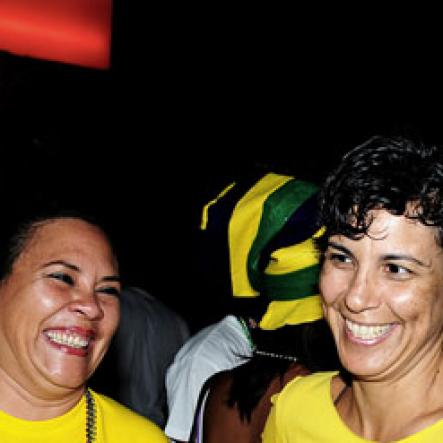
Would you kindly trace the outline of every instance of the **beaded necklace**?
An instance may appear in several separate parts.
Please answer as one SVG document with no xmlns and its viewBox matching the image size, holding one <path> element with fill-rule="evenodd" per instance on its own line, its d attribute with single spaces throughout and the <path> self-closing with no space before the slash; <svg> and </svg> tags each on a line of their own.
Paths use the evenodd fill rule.
<svg viewBox="0 0 443 443">
<path fill-rule="evenodd" d="M 249 343 L 251 349 L 254 355 L 258 355 L 260 356 L 281 359 L 291 361 L 297 361 L 297 358 L 295 356 L 276 353 L 260 350 L 256 346 L 253 342 L 250 332 L 249 328 L 246 322 L 242 317 L 237 317 L 242 327 L 242 329 Z"/>
<path fill-rule="evenodd" d="M 95 401 L 89 389 L 86 389 L 85 393 L 86 407 L 86 443 L 93 443 L 96 439 L 96 408 Z"/>
<path fill-rule="evenodd" d="M 256 349 L 253 351 L 255 355 L 263 356 L 267 357 L 280 359 L 292 361 L 297 361 L 297 357 L 290 355 L 280 354 L 271 352 L 263 351 Z"/>
</svg>

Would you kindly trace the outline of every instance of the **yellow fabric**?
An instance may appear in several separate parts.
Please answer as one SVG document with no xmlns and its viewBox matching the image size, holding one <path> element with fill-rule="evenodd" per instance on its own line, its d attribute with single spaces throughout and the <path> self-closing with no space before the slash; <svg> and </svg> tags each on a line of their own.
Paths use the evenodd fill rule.
<svg viewBox="0 0 443 443">
<path fill-rule="evenodd" d="M 347 428 L 337 413 L 332 401 L 330 391 L 331 379 L 337 372 L 323 372 L 304 377 L 299 377 L 287 384 L 281 393 L 272 397 L 273 407 L 267 421 L 263 434 L 263 443 L 368 443 L 369 441 L 356 435 Z M 400 443 L 434 443 L 443 441 L 443 419 L 423 430 L 396 442 Z"/>
<path fill-rule="evenodd" d="M 85 401 L 83 397 L 78 405 L 63 416 L 48 420 L 40 421 L 27 421 L 13 417 L 0 411 L 0 443 L 85 443 L 85 432 L 86 408 Z M 111 399 L 93 392 L 93 396 L 95 400 L 97 409 L 97 434 L 96 443 L 121 443 L 125 442 L 136 443 L 168 443 L 167 439 L 161 430 L 153 423 L 138 415 Z"/>
<path fill-rule="evenodd" d="M 266 175 L 242 197 L 236 205 L 233 211 L 230 221 L 228 230 L 230 250 L 230 269 L 234 296 L 246 297 L 251 296 L 257 296 L 258 294 L 249 283 L 247 262 L 249 253 L 252 245 L 256 237 L 261 220 L 264 202 L 272 193 L 293 178 L 289 176 L 285 176 L 271 173 Z"/>
<path fill-rule="evenodd" d="M 267 310 L 259 324 L 260 328 L 270 330 L 276 329 L 285 325 L 293 325 L 315 321 L 323 317 L 323 314 L 321 302 L 319 295 L 314 295 L 297 300 L 279 301 L 273 301 L 268 305 Z"/>
<path fill-rule="evenodd" d="M 202 230 L 206 230 L 208 221 L 208 212 L 210 207 L 216 203 L 221 198 L 226 194 L 234 187 L 236 183 L 234 182 L 233 182 L 220 192 L 217 196 L 206 204 L 203 208 L 202 212 L 202 216 L 200 228 Z"/>
<path fill-rule="evenodd" d="M 266 274 L 275 275 L 279 275 L 289 273 L 315 265 L 319 263 L 319 259 L 318 252 L 315 247 L 313 238 L 317 238 L 324 232 L 324 228 L 320 228 L 313 237 L 308 239 L 301 243 L 276 250 L 271 255 L 270 261 L 265 271 Z"/>
</svg>

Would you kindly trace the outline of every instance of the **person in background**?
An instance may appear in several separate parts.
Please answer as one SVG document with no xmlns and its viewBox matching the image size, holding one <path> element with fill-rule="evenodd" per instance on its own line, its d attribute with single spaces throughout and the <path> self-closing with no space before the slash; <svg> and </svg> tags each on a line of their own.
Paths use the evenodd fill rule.
<svg viewBox="0 0 443 443">
<path fill-rule="evenodd" d="M 260 443 L 263 429 L 271 407 L 270 397 L 284 387 L 287 382 L 297 376 L 307 375 L 312 372 L 336 369 L 339 365 L 330 331 L 323 320 L 296 325 L 287 325 L 274 330 L 266 330 L 256 327 L 251 330 L 251 339 L 254 344 L 253 356 L 242 364 L 229 371 L 225 371 L 212 377 L 205 386 L 207 396 L 204 406 L 200 412 L 202 420 L 196 427 L 194 441 L 209 443 L 225 442 L 228 435 L 230 440 L 241 443 Z M 197 426 L 201 427 L 197 433 Z"/>
<path fill-rule="evenodd" d="M 381 442 L 434 443 L 443 440 L 443 154 L 441 148 L 403 137 L 389 137 L 375 136 L 347 153 L 325 181 L 321 199 L 321 217 L 327 231 L 318 243 L 323 254 L 320 284 L 324 314 L 333 334 L 340 359 L 346 371 L 313 374 L 288 383 L 282 392 L 274 397 L 274 405 L 266 425 L 263 439 L 264 443 Z"/>
<path fill-rule="evenodd" d="M 166 371 L 178 350 L 190 336 L 189 328 L 184 319 L 160 300 L 138 287 L 124 286 L 121 291 L 120 304 L 120 322 L 109 349 L 103 361 L 91 379 L 90 386 L 102 393 L 107 395 L 151 420 L 161 428 L 165 425 L 167 410 L 165 381 Z"/>
<path fill-rule="evenodd" d="M 219 257 L 228 249 L 229 279 L 235 302 L 232 313 L 187 342 L 177 355 L 167 374 L 167 384 L 170 413 L 165 431 L 170 438 L 176 441 L 192 441 L 255 441 L 260 434 L 270 405 L 268 396 L 281 388 L 281 380 L 309 370 L 296 359 L 303 356 L 304 342 L 325 332 L 319 298 L 317 294 L 318 260 L 313 241 L 320 231 L 316 217 L 317 188 L 314 184 L 283 175 L 268 173 L 258 179 L 238 183 L 227 188 L 205 207 L 203 213 L 203 229 L 222 238 L 221 242 L 210 242 L 208 261 L 212 255 Z M 327 335 L 315 343 L 334 349 Z M 328 350 L 319 351 L 324 357 Z M 301 323 L 311 324 L 306 329 Z M 278 342 L 286 334 L 285 340 Z"/>
<path fill-rule="evenodd" d="M 52 206 L 47 212 L 27 214 L 25 208 L 20 207 L 20 215 L 5 211 L 1 221 L 0 240 L 0 439 L 3 443 L 34 443 L 67 442 L 74 443 L 167 442 L 166 438 L 160 428 L 148 420 L 107 397 L 97 393 L 88 387 L 88 381 L 106 352 L 119 320 L 120 279 L 117 259 L 109 241 L 102 228 L 85 216 L 70 211 L 60 212 Z"/>
</svg>

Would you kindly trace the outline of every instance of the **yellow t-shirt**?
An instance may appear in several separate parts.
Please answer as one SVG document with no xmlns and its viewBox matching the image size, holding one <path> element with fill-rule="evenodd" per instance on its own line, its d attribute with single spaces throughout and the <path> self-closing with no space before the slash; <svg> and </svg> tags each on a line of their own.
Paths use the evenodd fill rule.
<svg viewBox="0 0 443 443">
<path fill-rule="evenodd" d="M 263 434 L 263 443 L 368 443 L 369 441 L 356 435 L 344 424 L 336 410 L 331 397 L 331 380 L 337 372 L 324 372 L 296 378 L 286 385 L 280 393 L 272 397 L 273 407 L 267 421 Z M 403 443 L 432 443 L 443 442 L 443 419 L 428 427 L 406 438 L 396 441 Z"/>
<path fill-rule="evenodd" d="M 71 410 L 62 416 L 47 420 L 39 421 L 30 421 L 17 418 L 0 411 L 0 443 L 86 443 L 86 408 L 85 397 Z M 167 443 L 168 441 L 161 429 L 155 424 L 111 399 L 91 391 L 96 405 L 96 443 L 121 443 L 125 442 L 136 443 Z"/>
</svg>

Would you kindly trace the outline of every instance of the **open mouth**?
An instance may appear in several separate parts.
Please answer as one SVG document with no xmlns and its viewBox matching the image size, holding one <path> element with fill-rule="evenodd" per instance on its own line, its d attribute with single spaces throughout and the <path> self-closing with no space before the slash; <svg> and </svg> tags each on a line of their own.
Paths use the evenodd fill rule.
<svg viewBox="0 0 443 443">
<path fill-rule="evenodd" d="M 66 352 L 78 355 L 84 355 L 86 354 L 93 339 L 93 334 L 89 331 L 80 330 L 77 328 L 73 328 L 69 329 L 48 329 L 43 332 L 51 344 L 60 349 Z"/>
<path fill-rule="evenodd" d="M 62 345 L 68 346 L 79 349 L 82 348 L 87 348 L 89 344 L 89 340 L 76 334 L 60 332 L 61 331 L 48 331 L 45 335 L 53 342 Z"/>
<path fill-rule="evenodd" d="M 387 336 L 390 332 L 395 326 L 394 323 L 374 325 L 365 325 L 356 323 L 349 320 L 345 318 L 346 327 L 347 331 L 353 338 L 364 341 L 376 341 Z"/>
</svg>

